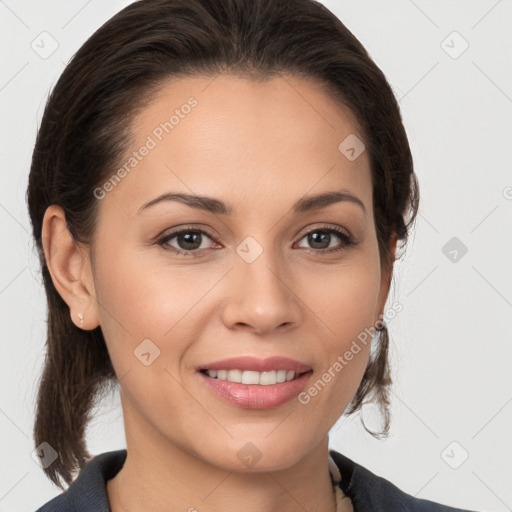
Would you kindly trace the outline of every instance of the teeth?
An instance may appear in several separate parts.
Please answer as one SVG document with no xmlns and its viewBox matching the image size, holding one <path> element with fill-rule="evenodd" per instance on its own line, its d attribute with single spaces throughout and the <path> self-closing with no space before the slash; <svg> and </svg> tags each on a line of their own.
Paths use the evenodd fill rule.
<svg viewBox="0 0 512 512">
<path fill-rule="evenodd" d="M 236 383 L 263 385 L 272 385 L 277 383 L 281 383 L 295 379 L 295 371 L 279 370 L 275 370 L 264 372 L 234 369 L 235 370 L 207 370 L 206 372 L 208 376 L 221 380 L 225 380 Z"/>
</svg>

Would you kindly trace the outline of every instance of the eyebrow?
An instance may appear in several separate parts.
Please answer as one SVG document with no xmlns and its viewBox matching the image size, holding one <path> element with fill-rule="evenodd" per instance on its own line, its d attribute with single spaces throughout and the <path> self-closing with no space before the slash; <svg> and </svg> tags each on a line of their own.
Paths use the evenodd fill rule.
<svg viewBox="0 0 512 512">
<path fill-rule="evenodd" d="M 230 215 L 233 210 L 232 206 L 227 204 L 220 200 L 211 197 L 181 193 L 175 193 L 169 192 L 161 195 L 142 205 L 137 212 L 138 215 L 144 210 L 161 202 L 174 201 L 180 202 L 193 208 L 210 212 L 215 214 Z M 363 202 L 357 197 L 348 192 L 349 191 L 331 191 L 312 196 L 306 196 L 297 201 L 292 208 L 295 213 L 301 213 L 326 207 L 330 205 L 344 201 L 359 205 L 366 216 L 366 209 Z"/>
</svg>

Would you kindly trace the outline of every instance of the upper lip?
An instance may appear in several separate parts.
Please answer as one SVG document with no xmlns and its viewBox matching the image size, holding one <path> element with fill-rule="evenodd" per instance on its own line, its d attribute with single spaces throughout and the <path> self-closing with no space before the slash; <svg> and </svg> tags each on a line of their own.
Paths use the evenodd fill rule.
<svg viewBox="0 0 512 512">
<path fill-rule="evenodd" d="M 285 357 L 276 356 L 263 359 L 251 356 L 239 356 L 231 358 L 217 361 L 200 366 L 198 370 L 231 370 L 235 369 L 262 372 L 276 370 L 291 370 L 298 374 L 306 372 L 313 368 L 296 360 Z"/>
</svg>

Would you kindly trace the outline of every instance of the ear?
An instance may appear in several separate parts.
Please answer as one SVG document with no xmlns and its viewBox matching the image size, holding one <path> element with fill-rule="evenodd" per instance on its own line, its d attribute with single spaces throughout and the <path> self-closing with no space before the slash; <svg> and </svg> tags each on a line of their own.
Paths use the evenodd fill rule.
<svg viewBox="0 0 512 512">
<path fill-rule="evenodd" d="M 54 285 L 59 294 L 69 307 L 71 319 L 76 326 L 85 330 L 92 330 L 99 325 L 98 309 L 90 260 L 90 251 L 77 243 L 72 237 L 68 229 L 64 211 L 59 205 L 50 205 L 45 212 L 42 227 L 42 240 L 46 263 Z M 83 324 L 80 320 L 78 313 L 83 314 Z"/>
<path fill-rule="evenodd" d="M 376 321 L 384 317 L 384 310 L 385 306 L 388 296 L 391 283 L 392 274 L 394 265 L 394 261 L 392 261 L 388 269 L 384 269 L 384 270 L 381 274 L 381 282 L 378 303 L 378 308 Z M 397 233 L 395 232 L 390 239 L 389 248 L 392 254 L 392 259 L 394 260 L 396 255 L 396 251 L 398 239 Z"/>
</svg>

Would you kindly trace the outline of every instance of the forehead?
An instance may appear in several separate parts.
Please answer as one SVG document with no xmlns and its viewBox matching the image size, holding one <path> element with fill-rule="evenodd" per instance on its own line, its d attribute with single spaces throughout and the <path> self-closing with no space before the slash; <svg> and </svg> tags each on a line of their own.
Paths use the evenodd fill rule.
<svg viewBox="0 0 512 512">
<path fill-rule="evenodd" d="M 128 197 L 138 206 L 152 196 L 171 190 L 224 198 L 231 204 L 233 197 L 257 200 L 264 193 L 275 198 L 279 195 L 283 202 L 296 201 L 297 197 L 343 188 L 358 194 L 371 209 L 371 181 L 368 157 L 364 150 L 356 160 L 350 160 L 339 146 L 350 137 L 364 139 L 350 110 L 334 100 L 318 82 L 283 75 L 264 81 L 255 81 L 233 75 L 220 75 L 215 77 L 188 77 L 166 83 L 132 121 L 133 151 L 139 151 L 136 163 L 132 160 L 128 174 L 109 196 L 111 200 L 124 200 Z M 120 165 L 127 164 L 130 155 Z"/>
</svg>

